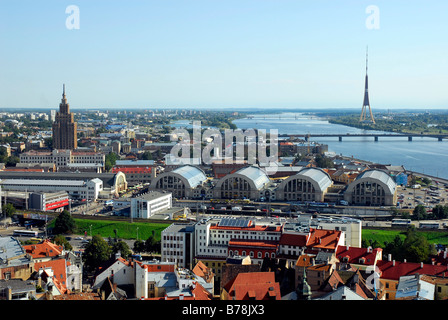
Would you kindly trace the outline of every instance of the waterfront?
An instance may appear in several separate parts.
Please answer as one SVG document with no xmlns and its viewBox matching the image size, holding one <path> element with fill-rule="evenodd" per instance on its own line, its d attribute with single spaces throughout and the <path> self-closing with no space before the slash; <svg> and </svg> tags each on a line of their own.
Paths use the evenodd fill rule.
<svg viewBox="0 0 448 320">
<path fill-rule="evenodd" d="M 311 141 L 328 144 L 328 149 L 338 154 L 383 164 L 402 165 L 409 170 L 443 178 L 448 178 L 448 168 L 446 164 L 448 160 L 448 140 L 440 141 L 434 138 L 413 138 L 413 141 L 408 141 L 406 137 L 384 137 L 376 141 L 371 137 L 344 137 L 343 141 L 339 141 L 337 137 L 329 137 L 315 138 L 311 137 Z M 383 133 L 379 131 L 363 130 L 356 128 L 330 123 L 323 119 L 298 113 L 284 113 L 280 114 L 262 114 L 250 115 L 250 118 L 239 119 L 232 122 L 240 129 L 255 128 L 270 130 L 277 129 L 279 134 L 318 134 L 316 133 L 327 134 Z"/>
</svg>

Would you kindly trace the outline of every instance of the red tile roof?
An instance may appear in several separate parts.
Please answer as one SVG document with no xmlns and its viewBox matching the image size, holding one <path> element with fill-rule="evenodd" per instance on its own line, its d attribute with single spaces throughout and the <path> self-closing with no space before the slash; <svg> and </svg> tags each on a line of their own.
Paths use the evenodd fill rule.
<svg viewBox="0 0 448 320">
<path fill-rule="evenodd" d="M 42 262 L 36 262 L 34 265 L 35 270 L 40 270 L 41 268 L 45 271 L 46 268 L 51 268 L 53 272 L 53 282 L 58 289 L 62 293 L 67 293 L 66 281 L 67 279 L 66 268 L 67 264 L 65 259 L 55 259 L 50 261 Z M 50 274 L 46 273 L 48 276 Z"/>
<path fill-rule="evenodd" d="M 352 247 L 342 246 L 338 246 L 336 253 L 336 257 L 337 257 L 341 263 L 344 257 L 348 258 L 348 263 L 359 264 L 362 257 L 365 260 L 364 265 L 374 265 L 376 261 L 376 257 L 378 253 L 382 253 L 382 248 L 375 248 L 371 250 L 367 248 Z"/>
<path fill-rule="evenodd" d="M 275 276 L 273 272 L 252 272 L 250 273 L 240 273 L 224 287 L 229 294 L 231 299 L 242 300 L 248 300 L 252 298 L 256 300 L 267 300 L 272 299 L 279 300 L 281 299 L 279 282 L 275 282 Z"/>
<path fill-rule="evenodd" d="M 297 260 L 296 265 L 296 266 L 301 267 L 307 267 L 311 265 L 312 265 L 312 258 L 316 256 L 312 255 L 309 255 L 303 254 L 302 255 L 301 254 Z"/>
<path fill-rule="evenodd" d="M 308 235 L 295 234 L 291 234 L 283 233 L 280 238 L 280 245 L 288 245 L 292 246 L 305 247 L 307 243 Z"/>
<path fill-rule="evenodd" d="M 228 246 L 229 248 L 234 247 L 255 247 L 259 248 L 276 249 L 278 245 L 277 246 L 277 242 L 273 241 L 271 241 L 265 240 L 267 241 L 259 240 L 251 240 L 237 239 L 233 239 L 228 242 Z"/>
<path fill-rule="evenodd" d="M 342 231 L 331 230 L 317 229 L 310 228 L 310 233 L 307 244 L 307 247 L 311 247 L 315 248 L 331 250 L 336 250 L 339 242 Z"/>
<path fill-rule="evenodd" d="M 55 244 L 48 240 L 44 240 L 42 243 L 29 245 L 25 245 L 23 246 L 26 252 L 27 253 L 31 255 L 33 259 L 36 259 L 48 257 L 56 257 L 62 254 L 63 248 L 62 246 L 59 246 Z"/>
<path fill-rule="evenodd" d="M 377 262 L 377 266 L 380 270 L 380 278 L 398 281 L 401 276 L 406 276 L 415 274 L 428 275 L 432 275 L 444 277 L 448 277 L 448 267 L 441 265 L 423 264 L 419 263 L 394 261 L 387 261 L 383 260 Z"/>
</svg>

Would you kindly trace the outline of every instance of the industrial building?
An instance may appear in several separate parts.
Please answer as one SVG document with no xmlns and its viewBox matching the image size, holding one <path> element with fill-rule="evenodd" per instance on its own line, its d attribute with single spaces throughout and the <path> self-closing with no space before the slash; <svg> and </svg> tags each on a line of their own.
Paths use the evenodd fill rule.
<svg viewBox="0 0 448 320">
<path fill-rule="evenodd" d="M 353 205 L 380 206 L 395 206 L 397 202 L 397 185 L 393 178 L 389 174 L 384 171 L 376 169 L 366 170 L 357 176 L 356 180 L 349 184 L 344 194 L 344 200 Z"/>
<path fill-rule="evenodd" d="M 304 168 L 294 175 L 290 176 L 279 184 L 276 189 L 277 197 L 276 195 L 277 200 L 286 201 L 310 201 L 323 202 L 328 189 L 333 183 L 329 174 L 319 168 L 310 167 L 308 168 Z"/>
<path fill-rule="evenodd" d="M 205 198 L 204 190 L 202 187 L 207 180 L 205 173 L 200 169 L 196 167 L 187 165 L 178 168 L 172 171 L 162 173 L 153 180 L 149 188 L 151 190 L 164 191 L 164 190 L 172 192 L 174 198 L 199 198 L 202 194 Z"/>
<path fill-rule="evenodd" d="M 239 170 L 220 179 L 215 185 L 213 193 L 215 198 L 228 199 L 242 199 L 259 200 L 265 198 L 267 189 L 271 185 L 271 181 L 264 170 L 255 166 L 249 166 Z M 268 190 L 269 197 L 270 199 L 270 193 Z"/>
</svg>

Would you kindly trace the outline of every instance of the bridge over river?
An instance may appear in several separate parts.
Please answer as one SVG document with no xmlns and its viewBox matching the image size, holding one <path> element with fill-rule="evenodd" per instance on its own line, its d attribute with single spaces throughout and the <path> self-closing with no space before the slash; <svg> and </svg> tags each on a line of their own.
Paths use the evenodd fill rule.
<svg viewBox="0 0 448 320">
<path fill-rule="evenodd" d="M 305 134 L 280 134 L 279 137 L 302 138 L 306 141 L 308 141 L 312 138 L 331 137 L 338 137 L 339 141 L 342 141 L 344 137 L 372 137 L 375 141 L 379 141 L 379 137 L 390 137 L 394 138 L 401 137 L 407 138 L 408 141 L 412 141 L 412 137 L 426 137 L 438 139 L 438 141 L 442 141 L 444 139 L 448 139 L 448 134 L 429 134 L 407 133 L 402 134 L 386 133 L 338 133 L 324 134 L 326 133 L 312 134 L 309 133 Z"/>
</svg>

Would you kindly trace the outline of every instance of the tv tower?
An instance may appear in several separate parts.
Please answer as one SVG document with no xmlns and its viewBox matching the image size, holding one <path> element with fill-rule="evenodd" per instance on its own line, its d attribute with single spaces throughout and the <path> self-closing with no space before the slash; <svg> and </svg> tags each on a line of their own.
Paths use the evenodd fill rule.
<svg viewBox="0 0 448 320">
<path fill-rule="evenodd" d="M 367 74 L 368 68 L 368 49 L 367 47 L 366 54 L 366 69 L 365 84 L 364 99 L 362 108 L 362 112 L 360 118 L 360 122 L 369 122 L 373 124 L 375 124 L 375 122 L 370 105 L 368 91 L 368 72 Z M 370 120 L 367 120 L 367 107 L 368 107 L 370 115 Z"/>
</svg>

